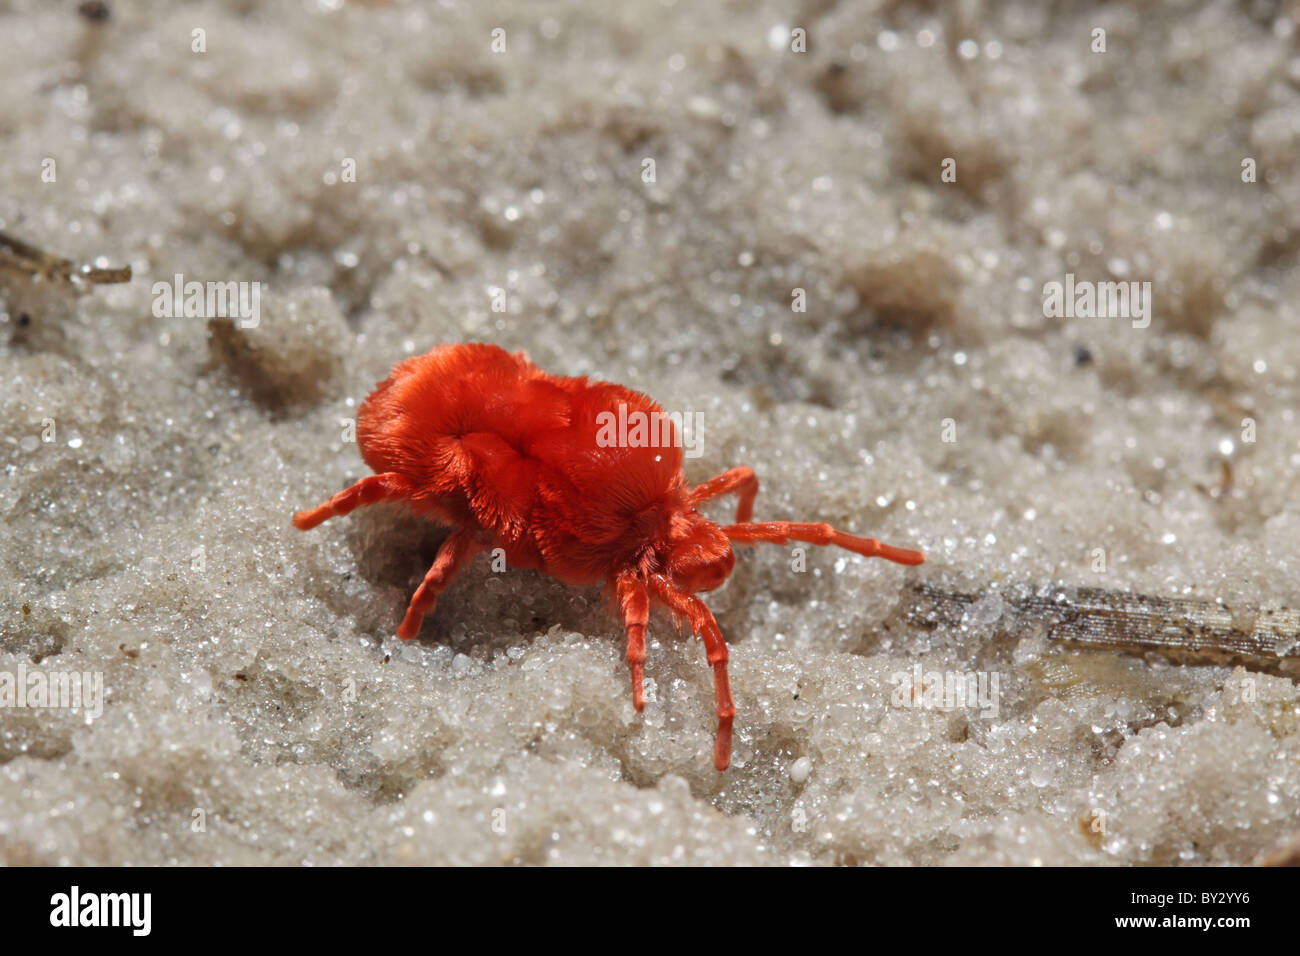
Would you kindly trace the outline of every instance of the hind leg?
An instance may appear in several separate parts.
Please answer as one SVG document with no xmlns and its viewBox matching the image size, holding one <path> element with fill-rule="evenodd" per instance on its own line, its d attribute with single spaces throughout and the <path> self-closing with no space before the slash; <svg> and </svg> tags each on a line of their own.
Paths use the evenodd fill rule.
<svg viewBox="0 0 1300 956">
<path fill-rule="evenodd" d="M 308 530 L 333 517 L 345 515 L 358 508 L 384 501 L 393 501 L 409 498 L 412 488 L 410 480 L 398 473 L 386 473 L 366 477 L 314 509 L 298 512 L 293 517 L 293 525 L 300 530 Z"/>
<path fill-rule="evenodd" d="M 452 533 L 443 543 L 434 561 L 421 584 L 414 594 L 402 623 L 397 630 L 397 636 L 404 640 L 410 640 L 416 637 L 424 617 L 434 609 L 438 597 L 452 581 L 463 564 L 484 547 L 471 536 L 461 529 Z"/>
</svg>

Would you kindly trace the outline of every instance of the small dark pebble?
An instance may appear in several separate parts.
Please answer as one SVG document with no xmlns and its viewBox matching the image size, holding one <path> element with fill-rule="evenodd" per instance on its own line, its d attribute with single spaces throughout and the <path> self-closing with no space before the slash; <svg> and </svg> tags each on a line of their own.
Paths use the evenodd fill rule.
<svg viewBox="0 0 1300 956">
<path fill-rule="evenodd" d="M 107 21 L 110 15 L 109 5 L 101 0 L 84 0 L 77 8 L 78 13 L 88 21 L 99 23 Z"/>
</svg>

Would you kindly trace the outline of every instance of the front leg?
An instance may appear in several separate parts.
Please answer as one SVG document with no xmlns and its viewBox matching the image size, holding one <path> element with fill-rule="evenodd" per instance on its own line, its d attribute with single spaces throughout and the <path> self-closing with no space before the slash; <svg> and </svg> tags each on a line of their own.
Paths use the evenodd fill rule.
<svg viewBox="0 0 1300 956">
<path fill-rule="evenodd" d="M 649 596 L 644 582 L 633 572 L 625 572 L 617 578 L 616 593 L 619 606 L 624 616 L 627 633 L 627 658 L 632 680 L 634 707 L 639 712 L 644 710 L 643 674 L 646 656 L 645 647 L 645 636 L 649 615 Z"/>
<path fill-rule="evenodd" d="M 736 711 L 731 695 L 727 670 L 728 650 L 720 629 L 709 608 L 695 595 L 677 588 L 665 575 L 655 574 L 650 577 L 648 584 L 655 597 L 664 603 L 676 616 L 687 620 L 693 633 L 700 636 L 705 646 L 707 661 L 714 671 L 715 700 L 718 726 L 715 742 L 714 763 L 717 770 L 724 771 L 729 766 L 732 740 L 732 727 Z"/>
<path fill-rule="evenodd" d="M 736 519 L 737 523 L 745 523 L 751 521 L 754 502 L 760 485 L 753 470 L 747 466 L 738 466 L 720 474 L 695 487 L 690 493 L 687 503 L 693 507 L 715 497 L 734 492 L 738 495 L 738 501 Z"/>
<path fill-rule="evenodd" d="M 766 542 L 783 545 L 793 540 L 823 546 L 834 545 L 867 557 L 882 557 L 899 564 L 916 565 L 924 563 L 925 557 L 922 552 L 889 545 L 872 538 L 859 537 L 836 529 L 828 524 L 774 521 L 770 522 L 736 524 L 723 527 L 722 531 L 732 542 L 745 543 Z"/>
</svg>

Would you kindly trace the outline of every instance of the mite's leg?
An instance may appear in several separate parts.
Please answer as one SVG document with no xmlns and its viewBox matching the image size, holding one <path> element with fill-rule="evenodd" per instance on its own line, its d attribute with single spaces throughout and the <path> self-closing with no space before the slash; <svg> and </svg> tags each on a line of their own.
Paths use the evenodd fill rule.
<svg viewBox="0 0 1300 956">
<path fill-rule="evenodd" d="M 397 631 L 397 636 L 405 641 L 417 637 L 424 616 L 432 611 L 439 596 L 451 582 L 462 565 L 484 547 L 465 531 L 454 531 L 443 543 L 434 561 L 421 584 L 414 593 L 403 621 Z"/>
<path fill-rule="evenodd" d="M 345 515 L 358 507 L 372 504 L 382 501 L 390 501 L 408 498 L 412 488 L 409 479 L 397 473 L 385 473 L 364 478 L 345 490 L 335 495 L 325 503 L 313 509 L 296 513 L 293 518 L 293 525 L 300 530 L 308 530 L 333 517 Z"/>
<path fill-rule="evenodd" d="M 820 545 L 835 545 L 867 557 L 882 557 L 894 562 L 907 565 L 919 565 L 925 561 L 923 553 L 914 550 L 895 547 L 871 538 L 858 537 L 835 529 L 826 523 L 761 522 L 737 524 L 723 527 L 722 531 L 732 541 L 744 543 L 763 541 L 778 544 L 786 544 L 793 540 Z"/>
<path fill-rule="evenodd" d="M 634 704 L 635 709 L 640 713 L 644 708 L 643 674 L 646 656 L 645 649 L 645 633 L 649 616 L 649 596 L 644 582 L 634 574 L 628 573 L 620 576 L 617 582 L 617 599 L 625 620 L 627 635 L 627 660 L 631 674 Z"/>
<path fill-rule="evenodd" d="M 728 650 L 720 630 L 710 610 L 699 598 L 674 586 L 669 579 L 661 575 L 654 575 L 648 580 L 651 590 L 676 616 L 687 619 L 693 632 L 701 637 L 705 646 L 708 662 L 714 669 L 715 698 L 718 721 L 714 758 L 715 767 L 720 771 L 726 770 L 730 762 L 732 726 L 736 710 L 731 697 L 727 670 Z"/>
<path fill-rule="evenodd" d="M 692 489 L 688 498 L 688 503 L 693 506 L 715 497 L 734 492 L 738 494 L 736 521 L 742 523 L 751 521 L 754 501 L 759 489 L 759 483 L 753 470 L 747 466 L 738 466 L 720 474 L 704 482 Z"/>
</svg>

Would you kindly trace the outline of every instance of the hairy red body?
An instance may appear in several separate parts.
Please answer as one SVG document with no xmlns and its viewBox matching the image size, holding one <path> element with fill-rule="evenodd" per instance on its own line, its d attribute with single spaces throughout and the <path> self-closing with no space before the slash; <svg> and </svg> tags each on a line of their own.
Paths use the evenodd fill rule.
<svg viewBox="0 0 1300 956">
<path fill-rule="evenodd" d="M 648 397 L 613 383 L 547 375 L 523 355 L 485 344 L 446 345 L 399 363 L 361 406 L 356 436 L 365 462 L 376 472 L 315 509 L 294 515 L 294 526 L 304 530 L 362 505 L 397 500 L 453 529 L 412 600 L 397 635 L 414 639 L 425 616 L 463 563 L 483 548 L 503 549 L 508 566 L 538 570 L 574 586 L 609 585 L 626 625 L 635 707 L 643 709 L 644 636 L 652 600 L 665 606 L 703 640 L 714 674 L 719 724 L 714 759 L 719 771 L 728 767 L 733 709 L 726 670 L 727 648 L 713 616 L 695 593 L 720 586 L 734 568 L 733 542 L 805 542 L 838 546 L 905 564 L 921 564 L 923 554 L 840 532 L 826 525 L 785 522 L 749 523 L 758 483 L 751 468 L 734 468 L 692 489 L 684 479 L 681 445 L 621 445 L 604 440 L 607 415 L 635 413 L 662 417 L 662 409 Z M 738 494 L 737 525 L 719 526 L 695 510 L 702 501 L 727 493 Z"/>
</svg>

